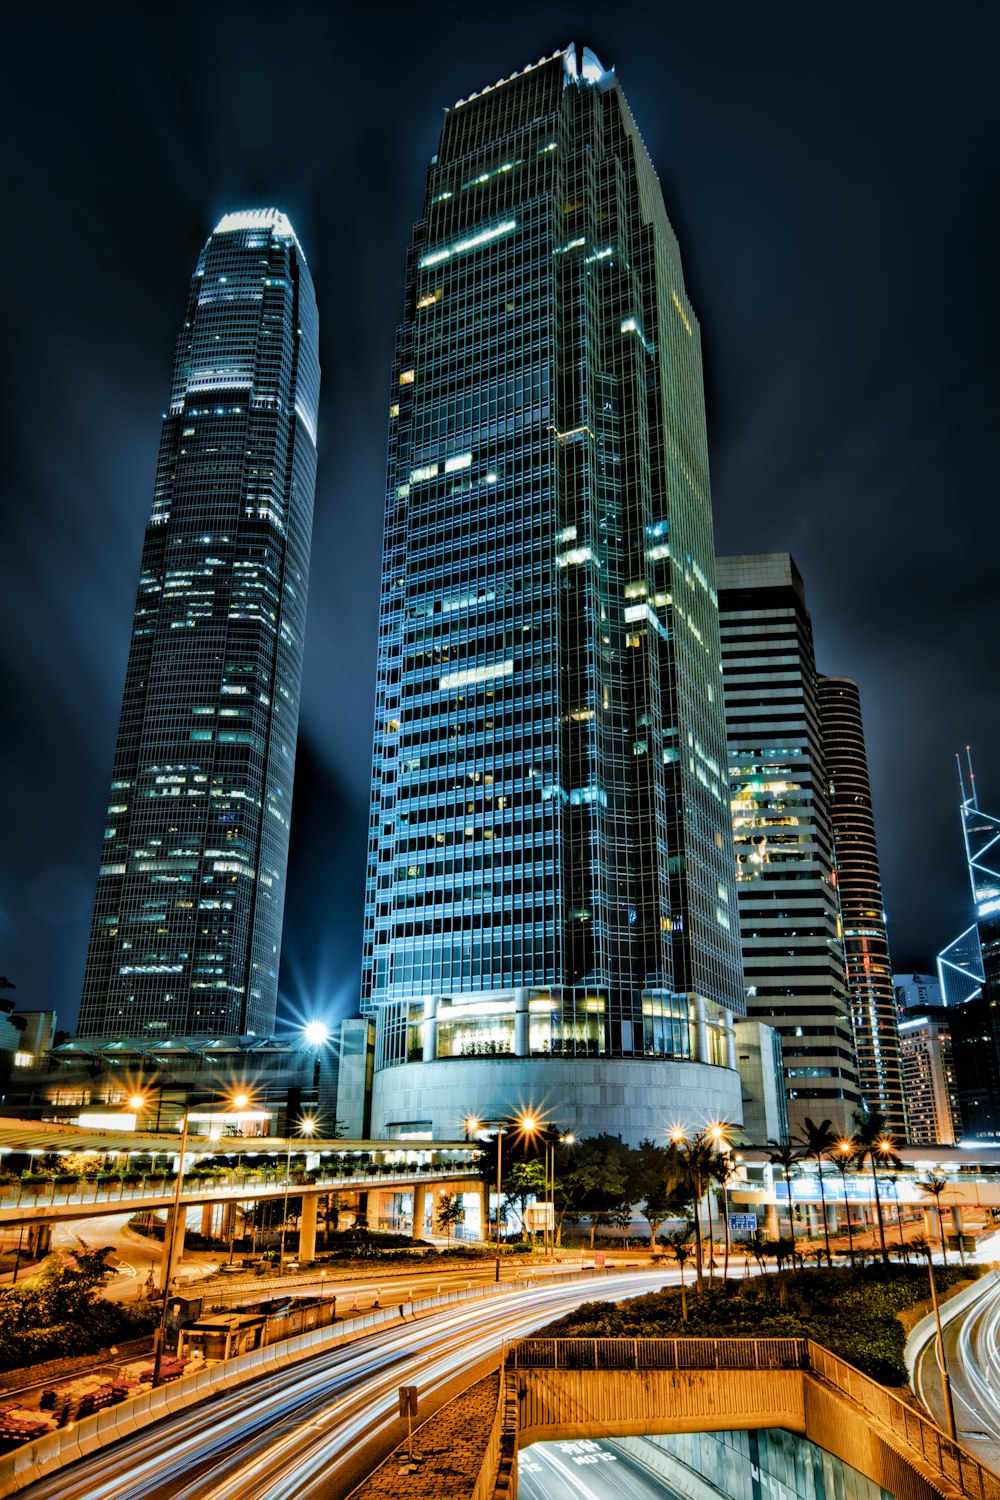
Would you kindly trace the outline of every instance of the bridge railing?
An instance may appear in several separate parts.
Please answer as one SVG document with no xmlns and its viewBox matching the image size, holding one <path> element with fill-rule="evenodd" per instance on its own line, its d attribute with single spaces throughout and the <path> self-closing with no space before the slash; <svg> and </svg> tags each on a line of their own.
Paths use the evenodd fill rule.
<svg viewBox="0 0 1000 1500">
<path fill-rule="evenodd" d="M 952 1440 L 937 1426 L 902 1399 L 820 1345 L 808 1341 L 809 1365 L 812 1371 L 840 1391 L 903 1441 L 963 1494 L 977 1500 L 1000 1500 L 1000 1478 Z"/>
<path fill-rule="evenodd" d="M 531 1338 L 518 1341 L 507 1352 L 508 1368 L 599 1369 L 758 1369 L 807 1368 L 809 1363 L 807 1340 L 794 1338 Z"/>
<path fill-rule="evenodd" d="M 796 1338 L 580 1338 L 527 1338 L 509 1346 L 504 1357 L 508 1369 L 618 1370 L 641 1369 L 769 1370 L 795 1368 L 807 1370 L 830 1385 L 892 1433 L 947 1482 L 949 1487 L 972 1500 L 1000 1500 L 1000 1478 L 900 1397 L 815 1342 Z"/>
<path fill-rule="evenodd" d="M 162 1206 L 172 1202 L 175 1189 L 175 1173 L 157 1179 L 151 1175 L 135 1181 L 116 1177 L 111 1183 L 88 1179 L 71 1185 L 51 1180 L 40 1183 L 15 1182 L 0 1185 L 0 1210 L 29 1210 L 33 1216 L 45 1210 L 88 1205 L 106 1206 L 112 1204 Z M 348 1191 L 382 1186 L 386 1188 L 454 1179 L 469 1179 L 475 1175 L 471 1167 L 454 1167 L 449 1164 L 419 1172 L 402 1169 L 382 1170 L 367 1168 L 347 1173 L 321 1169 L 303 1178 L 290 1177 L 287 1186 L 291 1197 L 322 1189 Z M 182 1187 L 183 1201 L 188 1205 L 197 1200 L 251 1199 L 261 1196 L 280 1196 L 285 1188 L 285 1176 L 277 1170 L 256 1174 L 234 1171 L 202 1179 L 186 1174 Z"/>
</svg>

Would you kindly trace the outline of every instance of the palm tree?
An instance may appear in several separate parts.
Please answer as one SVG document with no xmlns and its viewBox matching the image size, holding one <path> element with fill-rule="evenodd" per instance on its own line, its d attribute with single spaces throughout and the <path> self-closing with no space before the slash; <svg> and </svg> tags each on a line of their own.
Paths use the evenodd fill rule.
<svg viewBox="0 0 1000 1500">
<path fill-rule="evenodd" d="M 947 1264 L 946 1246 L 941 1213 L 940 1198 L 948 1185 L 947 1178 L 939 1166 L 922 1179 L 916 1179 L 915 1185 L 921 1193 L 927 1196 L 932 1196 L 935 1200 L 935 1211 L 942 1254 L 943 1264 Z"/>
<path fill-rule="evenodd" d="M 725 1231 L 724 1268 L 724 1281 L 728 1287 L 728 1273 L 731 1245 L 727 1193 L 729 1184 L 737 1177 L 741 1162 L 730 1153 L 724 1153 L 719 1156 L 718 1180 L 723 1194 L 723 1212 Z"/>
<path fill-rule="evenodd" d="M 898 1195 L 897 1186 L 901 1176 L 900 1172 L 896 1170 L 890 1170 L 884 1174 L 884 1179 L 889 1185 L 892 1190 L 895 1204 L 897 1229 L 900 1245 L 900 1252 L 904 1261 L 908 1263 L 908 1251 L 903 1230 L 901 1207 Z"/>
<path fill-rule="evenodd" d="M 835 1141 L 828 1154 L 841 1175 L 842 1181 L 842 1193 L 844 1198 L 847 1221 L 850 1263 L 854 1265 L 853 1231 L 850 1204 L 846 1192 L 846 1173 L 855 1166 L 854 1150 L 852 1142 L 846 1138 L 841 1138 Z"/>
<path fill-rule="evenodd" d="M 696 1282 L 699 1295 L 703 1289 L 702 1240 L 700 1220 L 700 1204 L 712 1173 L 715 1154 L 713 1143 L 701 1132 L 689 1142 L 679 1132 L 672 1136 L 668 1148 L 668 1163 L 667 1180 L 668 1190 L 680 1188 L 686 1190 L 692 1197 L 695 1249 Z"/>
<path fill-rule="evenodd" d="M 687 1311 L 686 1288 L 684 1276 L 684 1267 L 691 1254 L 690 1230 L 691 1226 L 690 1222 L 686 1222 L 683 1228 L 672 1233 L 667 1238 L 667 1243 L 679 1267 L 680 1273 L 682 1316 L 682 1321 L 687 1322 Z"/>
<path fill-rule="evenodd" d="M 903 1165 L 895 1150 L 895 1140 L 887 1133 L 885 1117 L 877 1111 L 867 1112 L 855 1111 L 852 1116 L 855 1126 L 855 1131 L 852 1141 L 855 1157 L 862 1167 L 867 1158 L 871 1164 L 875 1206 L 878 1225 L 883 1263 L 889 1265 L 889 1258 L 885 1238 L 884 1225 L 878 1188 L 877 1168 L 890 1166 L 897 1170 Z"/>
<path fill-rule="evenodd" d="M 832 1269 L 832 1258 L 822 1173 L 822 1159 L 832 1151 L 836 1144 L 836 1139 L 830 1119 L 825 1119 L 818 1125 L 809 1117 L 804 1118 L 804 1130 L 798 1137 L 805 1147 L 804 1156 L 816 1160 L 818 1173 L 825 1243 L 828 1266 Z"/>
<path fill-rule="evenodd" d="M 791 1181 L 791 1168 L 801 1160 L 804 1153 L 794 1146 L 790 1138 L 786 1137 L 780 1143 L 772 1139 L 768 1140 L 767 1145 L 773 1148 L 768 1159 L 772 1165 L 781 1167 L 786 1186 L 789 1229 L 792 1248 L 792 1260 L 794 1269 L 794 1245 L 795 1241 Z"/>
</svg>

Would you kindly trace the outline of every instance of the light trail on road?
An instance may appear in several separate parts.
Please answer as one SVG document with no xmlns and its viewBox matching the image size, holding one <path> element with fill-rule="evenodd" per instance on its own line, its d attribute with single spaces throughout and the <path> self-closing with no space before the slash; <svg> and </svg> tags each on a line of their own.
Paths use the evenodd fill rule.
<svg viewBox="0 0 1000 1500">
<path fill-rule="evenodd" d="M 1000 1286 L 942 1325 L 944 1348 L 951 1384 L 958 1441 L 981 1461 L 1000 1474 L 1000 1383 L 997 1360 L 997 1331 L 1000 1324 Z M 918 1397 L 940 1427 L 947 1430 L 936 1336 L 932 1336 L 919 1355 L 914 1370 L 914 1387 Z"/>
<path fill-rule="evenodd" d="M 375 1441 L 391 1447 L 398 1419 L 398 1386 L 417 1384 L 424 1405 L 465 1370 L 497 1354 L 504 1341 L 518 1337 L 596 1297 L 618 1300 L 656 1290 L 665 1280 L 660 1271 L 643 1271 L 601 1280 L 515 1289 L 486 1301 L 440 1309 L 423 1318 L 313 1357 L 213 1398 L 106 1447 L 22 1490 L 25 1500 L 292 1500 L 308 1500 L 322 1488 L 324 1500 L 338 1500 L 364 1476 L 358 1465 Z"/>
</svg>

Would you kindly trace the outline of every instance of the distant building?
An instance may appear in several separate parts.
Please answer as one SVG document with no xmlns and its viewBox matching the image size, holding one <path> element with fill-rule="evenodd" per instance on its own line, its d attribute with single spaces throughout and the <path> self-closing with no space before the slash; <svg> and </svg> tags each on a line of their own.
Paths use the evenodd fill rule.
<svg viewBox="0 0 1000 1500">
<path fill-rule="evenodd" d="M 821 675 L 818 679 L 818 698 L 835 850 L 837 882 L 860 1093 L 865 1110 L 883 1115 L 888 1132 L 901 1143 L 908 1137 L 896 1009 L 859 689 L 848 679 Z"/>
<path fill-rule="evenodd" d="M 152 509 L 145 538 L 78 1028 L 79 1037 L 153 1041 L 176 1037 L 268 1036 L 274 1027 L 298 713 L 315 478 L 319 381 L 317 313 L 310 273 L 286 215 L 267 209 L 225 215 L 200 254 L 176 347 L 171 394 L 162 429 Z"/>
<path fill-rule="evenodd" d="M 942 950 L 937 959 L 938 982 L 943 1002 L 950 1010 L 981 997 L 985 975 L 979 929 L 974 923 Z"/>
<path fill-rule="evenodd" d="M 936 975 L 918 973 L 914 974 L 893 974 L 894 995 L 898 1013 L 902 1016 L 903 1011 L 941 1006 L 943 1002 L 940 983 Z"/>
<path fill-rule="evenodd" d="M 720 557 L 717 563 L 729 756 L 730 791 L 748 1015 L 780 1032 L 790 1127 L 797 1134 L 808 1116 L 817 1121 L 829 1117 L 838 1133 L 852 1130 L 851 1114 L 861 1106 L 836 883 L 834 845 L 811 623 L 801 577 L 790 555 Z"/>
<path fill-rule="evenodd" d="M 743 1091 L 743 1131 L 748 1142 L 755 1145 L 764 1145 L 771 1141 L 782 1141 L 789 1136 L 788 1102 L 786 1097 L 780 1033 L 775 1029 L 751 1018 L 741 1018 L 735 1024 L 738 1067 Z"/>
<path fill-rule="evenodd" d="M 234 1123 L 237 1115 L 227 1116 L 225 1100 L 244 1093 L 249 1101 L 239 1114 L 239 1134 L 283 1135 L 303 1117 L 316 1117 L 320 1133 L 335 1134 L 338 1051 L 335 1047 L 311 1048 L 298 1038 L 275 1039 L 167 1037 L 154 1047 L 122 1039 L 76 1038 L 54 1048 L 31 1065 L 17 1069 L 3 1100 L 5 1112 L 23 1118 L 146 1129 L 173 1128 L 189 1104 L 193 1121 Z M 146 1103 L 138 1117 L 129 1100 L 136 1095 Z"/>
<path fill-rule="evenodd" d="M 745 1008 L 731 839 L 700 332 L 655 171 L 616 77 L 586 48 L 571 46 L 447 109 L 410 252 L 392 384 L 361 1009 L 377 1020 L 371 1128 L 377 1133 L 454 1136 L 467 1114 L 495 1120 L 532 1105 L 564 1128 L 663 1138 L 671 1126 L 740 1115 L 733 1021 Z"/>
<path fill-rule="evenodd" d="M 949 1022 L 950 1014 L 941 1007 L 912 1010 L 899 1022 L 899 1035 L 906 1100 L 909 1142 L 914 1145 L 953 1144 L 961 1138 L 962 1133 Z"/>
</svg>

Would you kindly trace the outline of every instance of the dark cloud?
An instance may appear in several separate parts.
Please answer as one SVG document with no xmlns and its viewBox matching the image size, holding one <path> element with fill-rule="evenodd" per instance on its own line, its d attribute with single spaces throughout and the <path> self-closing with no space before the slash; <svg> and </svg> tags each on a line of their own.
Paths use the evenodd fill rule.
<svg viewBox="0 0 1000 1500">
<path fill-rule="evenodd" d="M 282 990 L 289 1011 L 351 1009 L 358 971 L 389 358 L 401 302 L 403 259 L 444 105 L 575 38 L 616 66 L 663 183 L 704 334 L 717 533 L 720 551 L 792 550 L 808 583 L 821 669 L 857 678 L 863 690 L 891 932 L 900 963 L 924 962 L 968 920 L 952 751 L 972 741 L 985 803 L 1000 808 L 996 679 L 996 370 L 997 110 L 991 70 L 999 28 L 991 5 L 682 3 L 442 9 L 221 2 L 211 6 L 48 5 L 7 18 L 1 92 L 5 145 L 3 400 L 0 404 L 4 676 L 0 960 L 24 1003 L 58 1007 L 63 1025 L 75 1017 L 140 551 L 177 322 L 198 248 L 223 209 L 273 201 L 291 213 L 307 249 L 320 297 L 324 375 L 320 470 Z"/>
</svg>

